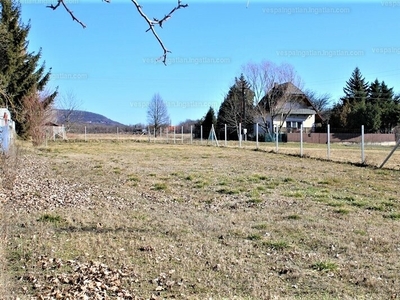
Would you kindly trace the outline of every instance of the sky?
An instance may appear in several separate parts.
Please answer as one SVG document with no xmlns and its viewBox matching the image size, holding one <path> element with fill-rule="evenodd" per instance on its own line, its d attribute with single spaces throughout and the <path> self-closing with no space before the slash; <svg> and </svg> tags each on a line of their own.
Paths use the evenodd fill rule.
<svg viewBox="0 0 400 300">
<path fill-rule="evenodd" d="M 79 109 L 98 113 L 126 125 L 147 124 L 147 109 L 150 101 L 157 92 L 162 97 L 167 106 L 172 126 L 188 119 L 200 119 L 206 114 L 210 106 L 217 112 L 235 78 L 240 76 L 243 65 L 249 62 L 271 61 L 277 64 L 288 63 L 293 66 L 302 80 L 304 89 L 310 89 L 320 94 L 329 93 L 334 103 L 343 95 L 343 88 L 357 66 L 367 81 L 382 80 L 398 94 L 400 90 L 400 0 L 384 1 L 257 1 L 253 0 L 219 1 L 182 1 L 190 6 L 175 12 L 162 28 L 155 28 L 165 45 L 172 52 L 167 55 L 167 67 L 157 60 L 164 52 L 157 42 L 131 1 L 111 0 L 110 4 L 100 1 L 65 0 L 69 7 L 86 26 L 85 30 L 61 7 L 54 11 L 46 7 L 52 0 L 21 0 L 22 23 L 30 22 L 29 51 L 36 52 L 40 51 L 47 70 L 51 69 L 52 75 L 47 89 L 58 88 L 60 96 L 65 97 L 72 94 L 80 104 Z M 149 17 L 162 18 L 178 1 L 149 1 L 141 0 L 140 5 Z"/>
</svg>

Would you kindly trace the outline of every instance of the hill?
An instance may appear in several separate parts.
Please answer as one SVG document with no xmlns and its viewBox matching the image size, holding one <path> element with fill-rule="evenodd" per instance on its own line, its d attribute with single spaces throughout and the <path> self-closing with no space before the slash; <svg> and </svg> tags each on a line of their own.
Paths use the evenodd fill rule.
<svg viewBox="0 0 400 300">
<path fill-rule="evenodd" d="M 126 126 L 118 122 L 112 120 L 100 114 L 95 113 L 91 112 L 78 110 L 74 111 L 65 110 L 61 109 L 57 109 L 55 115 L 56 115 L 55 119 L 57 124 L 91 124 L 95 125 L 116 126 Z"/>
<path fill-rule="evenodd" d="M 86 131 L 93 133 L 113 133 L 119 130 L 119 132 L 133 132 L 131 127 L 118 122 L 112 120 L 100 114 L 95 113 L 86 111 L 78 110 L 72 111 L 60 109 L 56 109 L 54 112 L 54 122 L 58 124 L 63 124 L 69 133 L 82 133 Z"/>
</svg>

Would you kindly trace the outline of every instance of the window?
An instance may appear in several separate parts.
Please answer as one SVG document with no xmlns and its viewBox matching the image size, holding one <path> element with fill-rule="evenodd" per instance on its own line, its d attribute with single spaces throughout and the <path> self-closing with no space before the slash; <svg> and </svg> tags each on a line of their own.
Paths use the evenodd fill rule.
<svg viewBox="0 0 400 300">
<path fill-rule="evenodd" d="M 302 124 L 302 122 L 291 121 L 287 121 L 286 123 L 286 127 L 289 128 L 300 129 Z"/>
</svg>

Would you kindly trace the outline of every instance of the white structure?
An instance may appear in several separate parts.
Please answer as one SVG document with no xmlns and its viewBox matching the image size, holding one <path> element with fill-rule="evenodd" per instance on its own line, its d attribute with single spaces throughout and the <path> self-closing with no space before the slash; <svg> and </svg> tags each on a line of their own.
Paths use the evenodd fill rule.
<svg viewBox="0 0 400 300">
<path fill-rule="evenodd" d="M 51 122 L 49 122 L 45 124 L 46 129 L 46 133 L 47 137 L 52 139 L 55 140 L 56 138 L 60 138 L 64 140 L 67 139 L 66 136 L 66 131 L 64 126 L 62 124 L 61 126 Z"/>
<path fill-rule="evenodd" d="M 10 111 L 6 108 L 0 108 L 0 126 L 4 126 L 8 125 L 12 130 L 15 130 L 15 122 L 12 120 Z"/>
<path fill-rule="evenodd" d="M 15 122 L 12 120 L 10 111 L 6 108 L 0 108 L 0 148 L 2 152 L 8 151 L 9 148 L 14 138 L 15 130 Z"/>
</svg>

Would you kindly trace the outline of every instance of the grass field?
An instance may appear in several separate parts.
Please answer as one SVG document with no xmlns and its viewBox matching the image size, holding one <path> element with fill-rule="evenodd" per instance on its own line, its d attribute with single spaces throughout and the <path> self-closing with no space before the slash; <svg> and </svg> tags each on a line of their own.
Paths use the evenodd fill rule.
<svg viewBox="0 0 400 300">
<path fill-rule="evenodd" d="M 363 163 L 372 167 L 379 167 L 383 162 L 390 152 L 393 146 L 373 144 L 364 144 L 364 161 L 362 161 L 362 152 L 360 144 L 350 143 L 331 143 L 328 156 L 328 146 L 323 144 L 303 143 L 303 157 L 307 157 L 332 161 L 359 164 Z M 89 142 L 110 141 L 121 142 L 125 141 L 144 142 L 155 144 L 194 145 L 195 146 L 216 146 L 215 141 L 210 141 L 205 138 L 203 140 L 190 138 L 190 134 L 176 134 L 170 133 L 168 136 L 165 134 L 156 138 L 146 135 L 118 134 L 69 134 L 69 140 L 73 142 L 80 142 L 85 141 Z M 278 143 L 278 151 L 275 142 L 258 142 L 258 148 L 256 142 L 252 141 L 243 141 L 240 146 L 239 141 L 227 141 L 221 140 L 217 143 L 220 147 L 239 148 L 254 150 L 256 149 L 267 152 L 277 152 L 284 154 L 300 156 L 301 152 L 301 147 L 300 143 Z M 385 168 L 394 169 L 400 169 L 400 151 L 396 151 L 390 160 L 385 164 Z"/>
<path fill-rule="evenodd" d="M 17 180 L 24 178 L 26 191 L 4 191 L 1 215 L 2 224 L 0 258 L 4 263 L 0 291 L 6 298 L 37 299 L 66 298 L 67 292 L 71 295 L 88 295 L 96 289 L 106 299 L 206 299 L 387 299 L 400 297 L 400 228 L 399 157 L 397 152 L 384 170 L 342 162 L 360 162 L 360 151 L 356 146 L 335 146 L 332 150 L 332 158 L 342 163 L 326 161 L 326 147 L 310 145 L 304 152 L 307 157 L 300 159 L 298 145 L 282 145 L 277 153 L 273 153 L 274 144 L 255 152 L 252 145 L 245 145 L 245 149 L 138 142 L 122 140 L 106 140 L 51 143 L 40 149 L 22 148 L 19 158 Z M 365 161 L 372 166 L 379 165 L 392 148 L 370 147 Z M 38 181 L 32 181 L 34 176 L 22 176 L 27 171 L 40 175 Z M 58 188 L 47 191 L 48 187 L 56 184 Z"/>
</svg>

